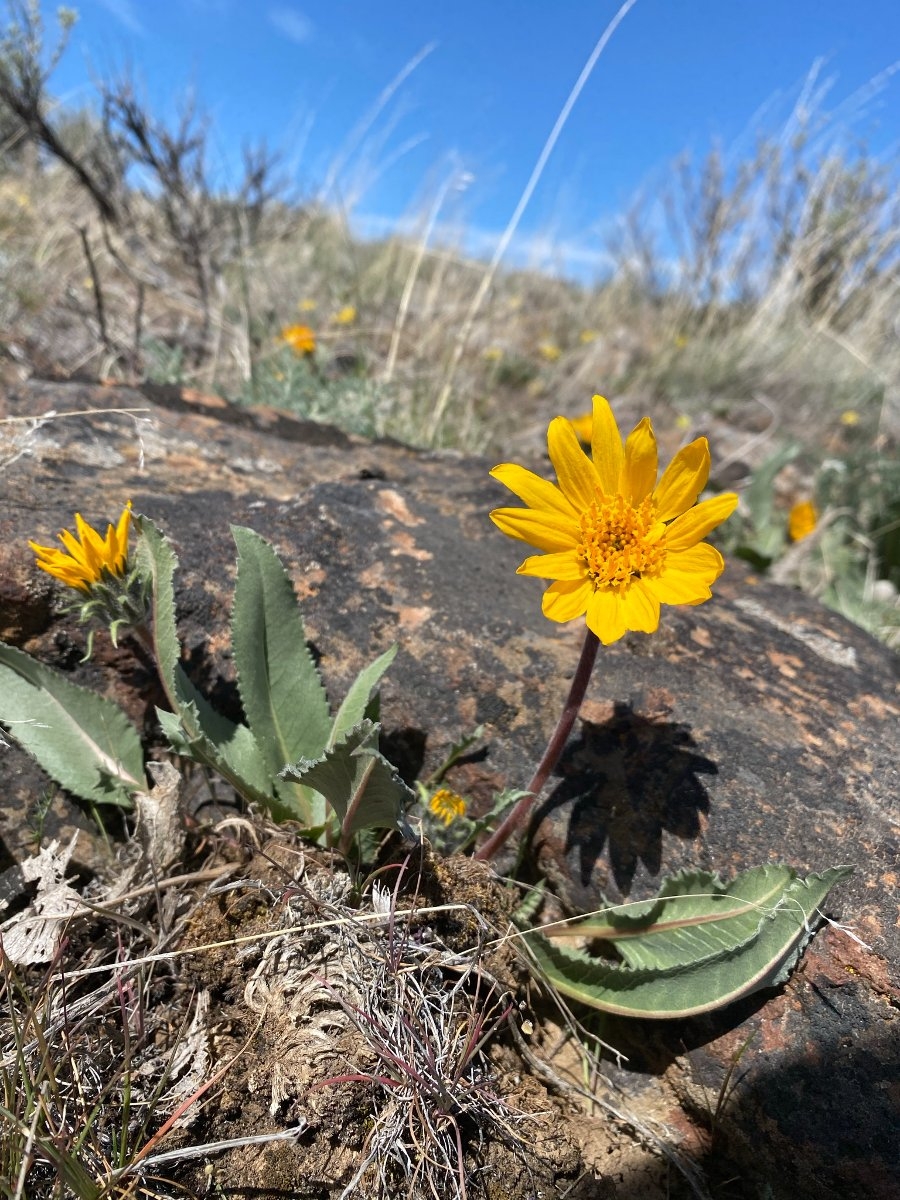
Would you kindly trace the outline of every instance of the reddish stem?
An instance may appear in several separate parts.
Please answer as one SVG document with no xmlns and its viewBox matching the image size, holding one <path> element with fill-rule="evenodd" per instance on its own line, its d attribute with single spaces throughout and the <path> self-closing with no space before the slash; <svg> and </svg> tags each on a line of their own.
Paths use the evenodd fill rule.
<svg viewBox="0 0 900 1200">
<path fill-rule="evenodd" d="M 475 859 L 486 860 L 492 859 L 513 833 L 522 826 L 543 786 L 559 759 L 567 741 L 584 698 L 594 665 L 599 644 L 598 638 L 591 630 L 587 630 L 579 661 L 562 714 L 527 790 L 527 794 L 520 799 L 500 825 L 474 855 Z"/>
</svg>

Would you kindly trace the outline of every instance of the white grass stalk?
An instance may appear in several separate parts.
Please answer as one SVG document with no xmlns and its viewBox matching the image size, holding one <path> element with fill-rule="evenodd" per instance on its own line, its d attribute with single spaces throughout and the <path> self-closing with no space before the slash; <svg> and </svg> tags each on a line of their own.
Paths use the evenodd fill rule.
<svg viewBox="0 0 900 1200">
<path fill-rule="evenodd" d="M 333 161 L 321 191 L 322 199 L 326 200 L 334 193 L 340 174 L 352 156 L 361 145 L 376 121 L 401 86 L 436 47 L 436 43 L 432 42 L 423 47 L 416 55 L 411 58 L 379 95 L 375 103 L 352 131 L 343 149 Z"/>
<path fill-rule="evenodd" d="M 393 330 L 388 354 L 383 373 L 383 381 L 388 384 L 393 377 L 403 329 L 421 266 L 438 217 L 448 193 L 459 181 L 459 171 L 455 169 L 448 176 L 439 190 L 430 210 L 422 235 L 418 243 L 403 289 Z"/>
</svg>

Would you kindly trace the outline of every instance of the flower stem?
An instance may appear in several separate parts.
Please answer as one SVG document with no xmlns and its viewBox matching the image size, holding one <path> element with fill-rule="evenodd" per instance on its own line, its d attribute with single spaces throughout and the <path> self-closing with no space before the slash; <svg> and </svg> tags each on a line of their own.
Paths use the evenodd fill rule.
<svg viewBox="0 0 900 1200">
<path fill-rule="evenodd" d="M 587 630 L 578 665 L 572 681 L 568 697 L 557 725 L 524 796 L 515 805 L 501 824 L 473 856 L 478 860 L 491 860 L 512 834 L 522 826 L 534 803 L 561 755 L 583 701 L 594 665 L 599 644 L 598 638 L 591 630 Z"/>
</svg>

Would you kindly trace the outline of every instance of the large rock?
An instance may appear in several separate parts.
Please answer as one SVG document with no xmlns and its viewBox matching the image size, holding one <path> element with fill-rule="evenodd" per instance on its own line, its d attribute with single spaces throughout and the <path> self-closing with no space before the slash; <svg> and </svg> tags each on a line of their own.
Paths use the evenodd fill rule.
<svg viewBox="0 0 900 1200">
<path fill-rule="evenodd" d="M 815 940 L 787 987 L 702 1021 L 616 1028 L 605 1036 L 628 1050 L 632 1067 L 618 1076 L 625 1089 L 646 1097 L 648 1073 L 680 1107 L 668 1115 L 702 1149 L 697 1130 L 740 1046 L 739 1083 L 714 1125 L 747 1178 L 763 1180 L 776 1196 L 892 1196 L 900 1166 L 898 1067 L 898 730 L 897 659 L 861 631 L 802 594 L 777 587 L 731 563 L 709 605 L 667 611 L 657 636 L 632 635 L 600 655 L 580 724 L 544 801 L 535 835 L 536 863 L 566 902 L 586 910 L 609 898 L 648 896 L 664 875 L 688 864 L 730 873 L 755 864 L 782 860 L 806 871 L 849 862 L 856 872 L 829 900 L 830 925 Z M 5 395 L 5 415 L 36 421 L 3 426 L 7 443 L 0 549 L 0 635 L 116 697 L 148 731 L 152 728 L 153 679 L 125 643 L 117 652 L 101 637 L 92 663 L 79 666 L 85 635 L 53 603 L 53 586 L 35 570 L 26 538 L 50 541 L 77 509 L 95 525 L 116 517 L 127 497 L 168 531 L 180 555 L 179 618 L 190 669 L 223 707 L 237 713 L 227 639 L 234 554 L 227 524 L 249 525 L 271 539 L 291 571 L 329 690 L 337 699 L 360 666 L 397 639 L 401 649 L 381 692 L 387 748 L 408 777 L 434 768 L 455 738 L 484 722 L 486 753 L 458 768 L 450 782 L 484 805 L 501 785 L 523 786 L 555 722 L 577 658 L 583 628 L 550 624 L 540 614 L 540 584 L 514 576 L 523 551 L 492 528 L 486 512 L 507 496 L 487 475 L 488 462 L 351 439 L 339 432 L 267 412 L 236 410 L 192 393 L 31 382 Z M 46 780 L 13 748 L 1 758 L 3 866 L 31 851 L 35 832 L 23 818 Z M 59 797 L 44 821 L 79 822 L 76 808 Z"/>
</svg>

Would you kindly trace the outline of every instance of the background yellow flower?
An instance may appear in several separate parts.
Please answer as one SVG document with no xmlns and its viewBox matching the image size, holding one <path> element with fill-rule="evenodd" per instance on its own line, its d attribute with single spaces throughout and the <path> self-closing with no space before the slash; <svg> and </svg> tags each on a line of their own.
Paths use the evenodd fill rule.
<svg viewBox="0 0 900 1200">
<path fill-rule="evenodd" d="M 314 332 L 308 325 L 295 324 L 283 328 L 279 335 L 280 339 L 289 346 L 299 356 L 314 354 L 316 347 L 316 337 Z"/>
<path fill-rule="evenodd" d="M 342 325 L 349 325 L 356 321 L 357 314 L 357 310 L 355 306 L 351 305 L 347 305 L 342 308 L 335 314 L 334 319 L 335 323 Z"/>
<path fill-rule="evenodd" d="M 808 500 L 796 503 L 790 510 L 788 521 L 788 527 L 790 538 L 794 541 L 799 541 L 811 534 L 815 528 L 818 520 L 817 510 L 813 502 Z"/>
<path fill-rule="evenodd" d="M 591 411 L 580 415 L 571 419 L 572 425 L 580 442 L 586 445 L 590 445 L 591 441 L 593 424 L 593 415 Z"/>
<path fill-rule="evenodd" d="M 458 818 L 464 815 L 468 804 L 465 799 L 449 789 L 441 788 L 430 798 L 429 807 L 431 812 L 445 823 L 449 827 Z"/>
</svg>

